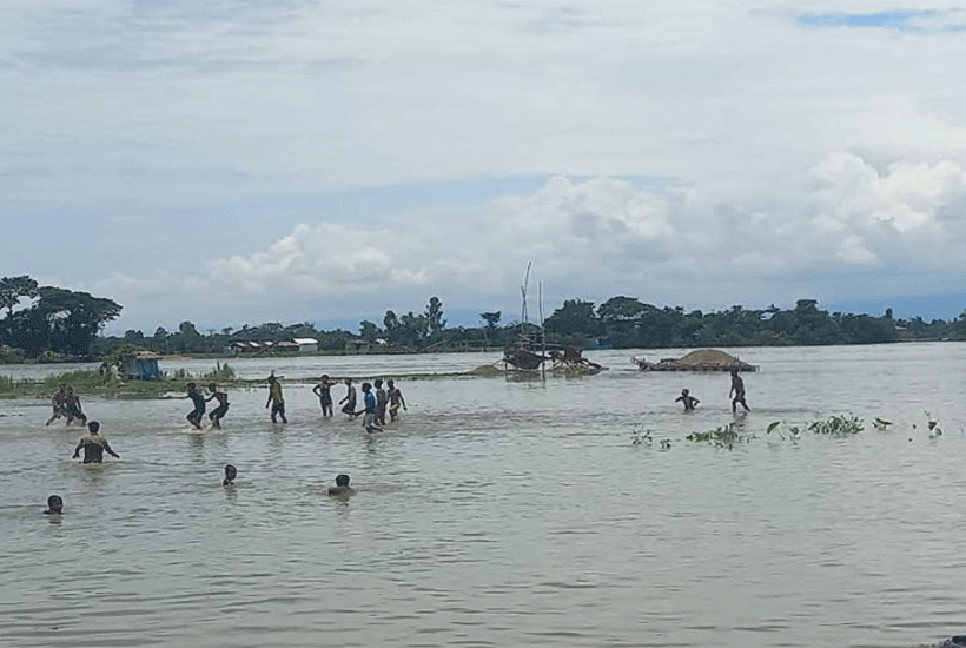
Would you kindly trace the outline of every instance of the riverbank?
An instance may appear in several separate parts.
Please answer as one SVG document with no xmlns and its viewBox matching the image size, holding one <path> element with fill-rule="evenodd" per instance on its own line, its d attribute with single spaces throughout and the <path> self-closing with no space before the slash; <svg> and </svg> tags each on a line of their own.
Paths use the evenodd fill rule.
<svg viewBox="0 0 966 648">
<path fill-rule="evenodd" d="M 203 386 L 215 381 L 221 388 L 234 389 L 254 389 L 268 387 L 265 378 L 237 378 L 229 365 L 224 364 L 208 372 L 189 372 L 181 368 L 157 380 L 146 381 L 119 377 L 112 372 L 103 373 L 97 370 L 83 370 L 71 371 L 39 379 L 18 379 L 0 375 L 0 398 L 49 398 L 63 385 L 70 385 L 79 396 L 96 396 L 106 398 L 148 399 L 159 398 L 172 393 L 184 393 L 187 382 L 194 382 Z M 395 381 L 410 381 L 452 378 L 490 378 L 504 375 L 503 371 L 492 365 L 482 365 L 470 371 L 453 371 L 428 373 L 392 374 Z M 333 382 L 340 384 L 347 378 L 358 384 L 365 380 L 373 380 L 375 374 L 361 375 L 331 376 Z M 317 384 L 318 377 L 299 377 L 287 378 L 280 376 L 286 384 Z"/>
</svg>

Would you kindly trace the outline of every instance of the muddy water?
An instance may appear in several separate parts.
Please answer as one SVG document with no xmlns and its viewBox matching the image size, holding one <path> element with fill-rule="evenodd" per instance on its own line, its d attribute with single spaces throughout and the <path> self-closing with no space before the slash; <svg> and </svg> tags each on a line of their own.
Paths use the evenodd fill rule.
<svg viewBox="0 0 966 648">
<path fill-rule="evenodd" d="M 763 367 L 745 377 L 752 413 L 737 419 L 744 433 L 759 437 L 730 451 L 676 440 L 734 420 L 727 398 L 729 379 L 722 375 L 640 374 L 627 361 L 630 351 L 590 354 L 613 369 L 594 378 L 521 382 L 498 379 L 440 379 L 401 382 L 410 409 L 389 431 L 367 439 L 358 419 L 322 419 L 308 386 L 286 385 L 289 425 L 268 422 L 264 389 L 234 392 L 224 430 L 192 434 L 184 420 L 188 401 L 84 401 L 121 458 L 92 468 L 69 458 L 80 430 L 42 426 L 50 407 L 34 400 L 0 401 L 0 436 L 8 455 L 0 470 L 0 646 L 603 646 L 850 646 L 910 646 L 964 630 L 966 543 L 962 536 L 966 413 L 960 396 L 966 345 L 941 345 L 742 350 L 742 358 Z M 229 361 L 243 375 L 364 375 L 409 369 L 448 371 L 472 368 L 496 357 L 455 354 L 435 357 L 297 359 L 275 368 L 270 361 Z M 800 423 L 846 411 L 893 420 L 893 427 L 843 440 L 808 435 L 793 443 L 763 433 L 769 421 Z M 322 492 L 340 472 L 350 473 L 358 494 L 348 504 L 330 501 Z M 635 425 L 672 440 L 671 450 L 630 440 Z M 686 386 L 702 401 L 697 412 L 686 416 L 672 400 Z M 67 515 L 55 520 L 41 514 L 47 494 L 63 496 Z M 229 491 L 219 485 L 227 461 L 239 467 L 238 485 Z M 945 434 L 929 439 L 925 410 L 938 421 Z"/>
</svg>

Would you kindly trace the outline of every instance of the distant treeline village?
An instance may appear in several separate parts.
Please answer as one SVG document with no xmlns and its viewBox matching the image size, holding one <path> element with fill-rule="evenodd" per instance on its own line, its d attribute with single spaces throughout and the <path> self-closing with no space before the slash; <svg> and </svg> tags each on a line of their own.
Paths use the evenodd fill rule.
<svg viewBox="0 0 966 648">
<path fill-rule="evenodd" d="M 524 335 L 540 334 L 540 322 L 523 322 L 498 311 L 480 313 L 480 326 L 447 328 L 441 299 L 432 296 L 422 312 L 400 315 L 389 309 L 380 323 L 362 320 L 357 331 L 319 330 L 311 323 L 289 324 L 267 323 L 200 332 L 191 321 L 183 321 L 174 332 L 160 326 L 154 331 L 127 330 L 123 336 L 102 336 L 103 326 L 119 317 L 123 307 L 111 299 L 40 284 L 28 276 L 0 278 L 0 306 L 5 312 L 0 322 L 0 358 L 3 362 L 93 360 L 139 351 L 169 354 L 257 355 L 295 353 L 412 353 L 428 351 L 456 351 L 501 348 Z M 895 319 L 890 308 L 882 316 L 822 311 L 815 299 L 798 299 L 793 308 L 746 309 L 737 304 L 726 310 L 709 312 L 649 304 L 632 297 L 616 296 L 598 305 L 581 299 L 567 300 L 542 323 L 548 344 L 574 344 L 587 348 L 669 348 L 859 344 L 966 339 L 966 311 L 953 320 Z"/>
</svg>

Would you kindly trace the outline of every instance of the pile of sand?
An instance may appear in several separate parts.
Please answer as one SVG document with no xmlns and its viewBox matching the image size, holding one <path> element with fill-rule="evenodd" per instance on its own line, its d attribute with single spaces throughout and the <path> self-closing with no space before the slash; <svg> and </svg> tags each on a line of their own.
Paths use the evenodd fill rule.
<svg viewBox="0 0 966 648">
<path fill-rule="evenodd" d="M 691 352 L 679 359 L 673 361 L 675 364 L 686 365 L 705 366 L 714 365 L 734 365 L 739 362 L 738 358 L 719 350 L 709 349 L 702 349 Z"/>
</svg>

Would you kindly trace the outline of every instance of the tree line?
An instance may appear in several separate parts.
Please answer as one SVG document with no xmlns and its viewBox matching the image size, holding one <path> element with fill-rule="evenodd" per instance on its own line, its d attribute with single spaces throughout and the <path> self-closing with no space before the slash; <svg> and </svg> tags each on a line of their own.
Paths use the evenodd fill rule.
<svg viewBox="0 0 966 648">
<path fill-rule="evenodd" d="M 545 321 L 548 338 L 560 342 L 580 342 L 589 338 L 602 341 L 616 348 L 647 348 L 733 346 L 815 345 L 887 343 L 901 340 L 959 338 L 966 337 L 966 320 L 962 317 L 951 322 L 895 319 L 890 308 L 882 317 L 820 310 L 815 299 L 799 299 L 793 309 L 783 310 L 773 305 L 765 309 L 745 309 L 740 304 L 722 311 L 704 312 L 697 310 L 686 312 L 681 306 L 660 308 L 631 297 L 617 296 L 597 306 L 579 299 L 568 300 Z"/>
<path fill-rule="evenodd" d="M 316 338 L 320 351 L 345 352 L 348 343 L 363 343 L 369 352 L 416 352 L 430 350 L 463 350 L 502 347 L 519 339 L 522 333 L 539 334 L 539 323 L 514 321 L 503 324 L 501 311 L 481 312 L 479 327 L 447 327 L 442 300 L 433 295 L 421 311 L 402 314 L 387 309 L 381 323 L 363 320 L 356 331 L 319 329 L 311 322 L 291 324 L 267 323 L 201 331 L 190 321 L 183 321 L 174 332 L 158 326 L 152 334 L 130 328 L 121 336 L 99 336 L 104 326 L 121 315 L 122 306 L 107 298 L 40 284 L 29 276 L 0 278 L 0 343 L 4 350 L 0 358 L 9 361 L 37 358 L 96 360 L 123 345 L 168 354 L 223 354 L 234 342 L 278 342 L 294 338 Z M 548 344 L 577 344 L 584 347 L 605 346 L 616 348 L 669 348 L 890 343 L 895 341 L 966 339 L 966 311 L 953 320 L 896 319 L 890 308 L 881 316 L 820 310 L 815 299 L 799 299 L 793 308 L 744 309 L 741 305 L 710 312 L 649 304 L 632 297 L 615 296 L 598 305 L 578 298 L 565 300 L 543 323 Z"/>
</svg>

